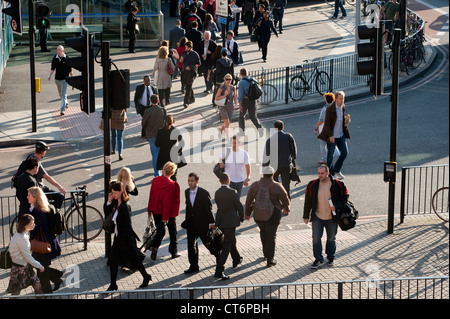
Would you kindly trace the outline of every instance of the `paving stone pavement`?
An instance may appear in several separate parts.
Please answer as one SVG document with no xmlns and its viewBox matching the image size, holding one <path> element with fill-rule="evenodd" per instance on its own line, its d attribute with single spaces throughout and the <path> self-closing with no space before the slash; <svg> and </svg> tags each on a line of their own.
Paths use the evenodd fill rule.
<svg viewBox="0 0 450 319">
<path fill-rule="evenodd" d="M 200 271 L 192 275 L 185 275 L 183 271 L 189 268 L 185 238 L 179 242 L 180 257 L 173 260 L 167 250 L 169 238 L 165 239 L 159 251 L 157 260 L 153 261 L 147 256 L 144 262 L 147 272 L 152 275 L 152 281 L 147 289 L 155 289 L 249 285 L 332 282 L 337 281 L 397 278 L 447 276 L 444 289 L 444 298 L 448 298 L 449 250 L 449 225 L 433 215 L 406 216 L 403 224 L 396 222 L 393 234 L 387 234 L 387 220 L 381 219 L 364 222 L 349 231 L 338 231 L 335 266 L 330 267 L 325 264 L 317 270 L 309 269 L 313 260 L 311 230 L 282 231 L 277 234 L 276 266 L 268 268 L 263 258 L 259 235 L 237 235 L 237 247 L 243 258 L 243 263 L 233 270 L 230 257 L 227 262 L 225 272 L 231 276 L 227 281 L 214 279 L 215 259 L 199 241 L 200 256 L 199 261 Z M 103 242 L 88 243 L 88 249 L 84 251 L 81 243 L 62 243 L 62 255 L 52 262 L 53 267 L 65 271 L 63 287 L 57 293 L 80 293 L 105 291 L 109 284 L 109 268 L 107 268 Z M 134 290 L 140 285 L 142 278 L 138 272 L 133 273 L 127 270 L 121 270 L 118 277 L 119 290 Z M 5 293 L 9 279 L 9 270 L 0 270 L 0 298 L 8 296 Z M 34 296 L 32 288 L 28 288 L 20 294 Z"/>
</svg>

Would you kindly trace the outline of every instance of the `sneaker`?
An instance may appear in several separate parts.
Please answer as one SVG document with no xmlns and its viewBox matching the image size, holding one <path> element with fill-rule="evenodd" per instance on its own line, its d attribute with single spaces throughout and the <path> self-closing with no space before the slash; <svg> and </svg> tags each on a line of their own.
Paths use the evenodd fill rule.
<svg viewBox="0 0 450 319">
<path fill-rule="evenodd" d="M 329 260 L 328 258 L 328 263 L 327 263 L 329 267 L 333 267 L 334 265 L 334 258 L 330 258 Z"/>
<path fill-rule="evenodd" d="M 342 179 L 346 178 L 345 177 L 341 172 L 336 172 L 335 174 L 337 178 Z"/>
<path fill-rule="evenodd" d="M 311 266 L 311 269 L 316 269 L 322 266 L 323 265 L 323 261 L 320 261 L 316 259 Z"/>
<path fill-rule="evenodd" d="M 61 116 L 65 115 L 65 114 L 62 110 L 60 113 Z"/>
<path fill-rule="evenodd" d="M 348 16 L 341 16 L 340 19 L 344 19 Z"/>
<path fill-rule="evenodd" d="M 335 20 L 338 18 L 334 16 L 333 16 L 331 17 L 330 18 L 330 19 Z"/>
</svg>

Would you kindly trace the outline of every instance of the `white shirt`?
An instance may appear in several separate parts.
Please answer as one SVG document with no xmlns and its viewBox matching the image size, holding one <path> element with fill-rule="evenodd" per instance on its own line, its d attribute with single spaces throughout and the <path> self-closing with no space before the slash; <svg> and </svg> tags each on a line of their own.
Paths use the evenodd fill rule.
<svg viewBox="0 0 450 319">
<path fill-rule="evenodd" d="M 193 208 L 195 200 L 198 189 L 198 185 L 195 189 L 195 190 L 190 189 L 190 199 L 191 205 Z"/>
<path fill-rule="evenodd" d="M 230 181 L 236 183 L 245 181 L 244 171 L 244 167 L 250 163 L 250 159 L 249 155 L 245 150 L 241 149 L 235 152 L 231 149 L 227 158 L 225 158 L 227 150 L 225 149 L 222 154 L 221 159 L 225 159 L 225 172 L 229 174 L 230 178 Z"/>
<path fill-rule="evenodd" d="M 148 97 L 149 98 L 155 93 L 152 90 L 151 86 L 145 86 L 143 95 L 142 96 L 140 100 L 139 101 L 140 104 L 146 106 L 147 106 L 147 105 L 147 87 L 150 93 L 150 97 Z M 151 106 L 151 101 L 150 104 Z"/>
</svg>

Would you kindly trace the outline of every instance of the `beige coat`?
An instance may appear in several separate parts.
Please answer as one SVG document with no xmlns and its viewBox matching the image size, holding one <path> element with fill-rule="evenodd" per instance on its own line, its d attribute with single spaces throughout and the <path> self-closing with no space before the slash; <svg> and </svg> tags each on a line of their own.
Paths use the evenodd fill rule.
<svg viewBox="0 0 450 319">
<path fill-rule="evenodd" d="M 112 110 L 111 119 L 111 129 L 122 130 L 126 129 L 125 128 L 125 123 L 129 122 L 128 121 L 126 113 L 126 109 L 122 109 L 124 110 Z"/>
<path fill-rule="evenodd" d="M 153 69 L 155 73 L 157 71 L 156 85 L 157 89 L 166 89 L 171 87 L 172 85 L 172 81 L 171 77 L 167 72 L 166 67 L 169 60 L 169 58 L 162 59 L 157 57 L 155 61 Z"/>
</svg>

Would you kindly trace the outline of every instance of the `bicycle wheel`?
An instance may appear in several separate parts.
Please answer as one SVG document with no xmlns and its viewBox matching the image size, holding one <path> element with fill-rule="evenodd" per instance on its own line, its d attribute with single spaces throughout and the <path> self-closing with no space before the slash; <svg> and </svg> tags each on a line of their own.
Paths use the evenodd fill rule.
<svg viewBox="0 0 450 319">
<path fill-rule="evenodd" d="M 322 97 L 324 93 L 331 92 L 331 80 L 328 74 L 324 71 L 319 71 L 321 72 L 317 73 L 315 81 L 317 93 L 318 92 Z"/>
<path fill-rule="evenodd" d="M 414 69 L 420 66 L 422 62 L 423 60 L 424 62 L 423 52 L 417 48 L 415 50 L 414 48 L 413 54 L 412 69 Z"/>
<path fill-rule="evenodd" d="M 442 187 L 435 192 L 432 198 L 432 207 L 435 214 L 441 219 L 446 222 L 449 222 L 449 187 Z"/>
<path fill-rule="evenodd" d="M 278 93 L 276 87 L 273 85 L 265 83 L 264 82 L 261 86 L 263 93 L 260 99 L 261 104 L 265 105 L 269 104 L 273 102 L 277 99 L 277 95 Z"/>
<path fill-rule="evenodd" d="M 303 77 L 299 76 L 293 76 L 295 77 L 291 78 L 289 89 L 289 94 L 291 98 L 295 101 L 301 100 L 305 94 L 307 89 L 307 84 Z"/>
<path fill-rule="evenodd" d="M 92 240 L 99 236 L 102 231 L 103 223 L 104 219 L 102 214 L 96 208 L 87 205 L 86 210 L 87 239 Z M 74 207 L 67 215 L 66 220 L 66 229 L 73 238 L 77 240 L 83 240 L 83 232 L 82 207 L 76 208 L 78 207 Z"/>
</svg>

